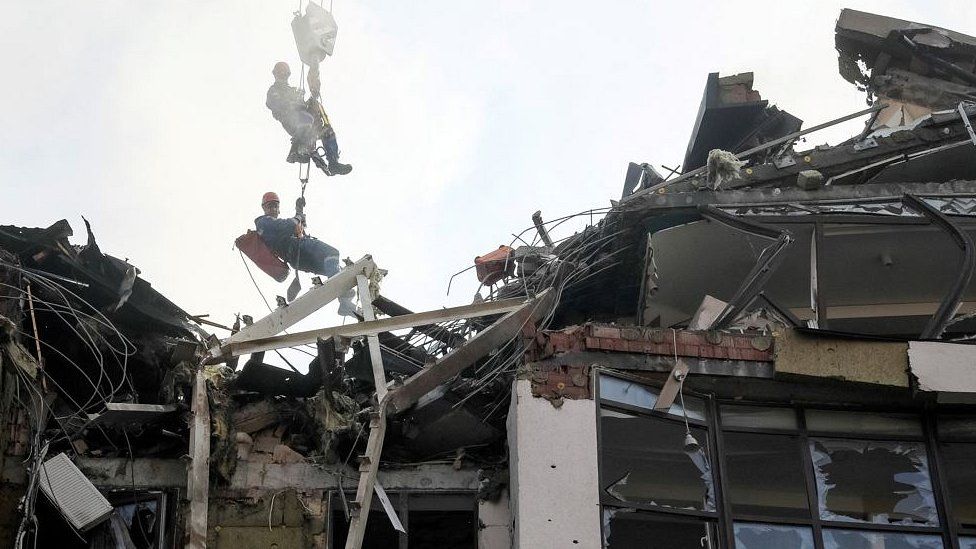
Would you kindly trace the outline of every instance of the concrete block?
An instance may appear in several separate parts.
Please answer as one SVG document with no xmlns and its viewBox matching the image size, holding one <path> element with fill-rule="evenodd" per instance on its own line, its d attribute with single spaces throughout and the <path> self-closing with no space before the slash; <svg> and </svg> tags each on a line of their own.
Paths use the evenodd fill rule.
<svg viewBox="0 0 976 549">
<path fill-rule="evenodd" d="M 815 190 L 824 186 L 824 178 L 821 172 L 814 170 L 803 170 L 798 173 L 797 178 L 797 186 L 805 190 Z"/>
</svg>

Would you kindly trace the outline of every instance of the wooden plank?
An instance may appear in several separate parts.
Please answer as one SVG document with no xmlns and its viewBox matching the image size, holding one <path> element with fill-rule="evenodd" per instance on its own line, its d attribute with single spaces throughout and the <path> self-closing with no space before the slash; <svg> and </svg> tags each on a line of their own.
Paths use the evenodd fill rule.
<svg viewBox="0 0 976 549">
<path fill-rule="evenodd" d="M 211 364 L 225 361 L 231 358 L 256 352 L 285 348 L 314 343 L 320 338 L 325 339 L 339 336 L 346 337 L 353 337 L 411 328 L 415 326 L 506 313 L 519 309 L 525 302 L 521 299 L 508 299 L 442 309 L 333 327 L 240 342 L 222 346 L 207 362 Z"/>
<path fill-rule="evenodd" d="M 471 364 L 499 346 L 518 336 L 521 328 L 528 324 L 533 324 L 541 318 L 549 314 L 555 301 L 555 292 L 547 290 L 535 298 L 527 302 L 472 338 L 464 345 L 454 350 L 440 360 L 408 379 L 403 386 L 389 393 L 390 412 L 395 414 L 402 412 L 410 407 L 426 394 L 450 380 Z"/>
<path fill-rule="evenodd" d="M 327 304 L 335 300 L 356 285 L 357 276 L 363 275 L 370 276 L 376 267 L 370 255 L 366 255 L 355 263 L 345 268 L 319 286 L 313 288 L 286 306 L 278 309 L 228 338 L 222 342 L 222 347 L 236 343 L 274 336 L 317 311 Z"/>
<path fill-rule="evenodd" d="M 207 531 L 208 511 L 210 458 L 210 418 L 209 403 L 203 370 L 196 372 L 194 383 L 192 407 L 192 418 L 189 449 L 191 460 L 188 465 L 187 482 L 187 494 L 190 500 L 190 510 L 187 522 L 187 549 L 205 549 L 207 544 Z"/>
</svg>

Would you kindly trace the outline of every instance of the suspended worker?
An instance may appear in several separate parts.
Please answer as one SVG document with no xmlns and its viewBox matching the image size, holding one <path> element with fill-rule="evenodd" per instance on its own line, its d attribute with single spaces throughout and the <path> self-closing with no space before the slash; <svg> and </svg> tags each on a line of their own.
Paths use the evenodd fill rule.
<svg viewBox="0 0 976 549">
<path fill-rule="evenodd" d="M 291 74 L 290 66 L 284 62 L 277 62 L 273 68 L 274 82 L 269 88 L 267 94 L 266 105 L 292 138 L 292 146 L 286 160 L 291 163 L 304 163 L 310 160 L 328 175 L 345 175 L 351 171 L 353 166 L 339 162 L 339 153 L 335 133 L 321 104 L 320 97 L 320 83 L 317 65 L 311 65 L 308 80 L 310 95 L 306 100 L 302 90 L 289 85 L 288 81 Z M 321 141 L 327 165 L 318 151 L 318 141 Z"/>
<path fill-rule="evenodd" d="M 276 192 L 265 192 L 262 198 L 262 207 L 264 214 L 255 219 L 255 225 L 258 234 L 271 250 L 295 269 L 329 277 L 333 276 L 340 271 L 340 257 L 337 249 L 305 233 L 304 196 L 296 200 L 296 213 L 294 217 L 283 219 L 279 218 L 280 210 L 280 201 Z M 339 314 L 345 316 L 356 316 L 357 308 L 353 300 L 355 293 L 351 289 L 339 299 Z"/>
</svg>

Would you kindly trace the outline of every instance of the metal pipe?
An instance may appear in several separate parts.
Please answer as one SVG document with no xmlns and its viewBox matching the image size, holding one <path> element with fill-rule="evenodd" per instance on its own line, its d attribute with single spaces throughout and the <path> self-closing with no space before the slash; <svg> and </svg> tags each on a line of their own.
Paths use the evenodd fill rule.
<svg viewBox="0 0 976 549">
<path fill-rule="evenodd" d="M 736 154 L 736 158 L 740 159 L 783 143 L 794 140 L 799 137 L 873 112 L 882 110 L 886 105 L 880 103 L 866 109 L 802 130 L 792 133 L 788 135 Z M 663 182 L 633 194 L 623 199 L 622 202 L 669 186 L 675 183 L 686 180 L 703 173 L 707 170 L 707 166 L 703 166 L 681 175 L 672 180 Z"/>
</svg>

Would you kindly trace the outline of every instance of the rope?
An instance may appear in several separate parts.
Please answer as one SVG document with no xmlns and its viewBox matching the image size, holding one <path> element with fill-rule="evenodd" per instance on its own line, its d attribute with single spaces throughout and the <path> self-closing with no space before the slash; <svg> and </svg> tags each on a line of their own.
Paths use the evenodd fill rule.
<svg viewBox="0 0 976 549">
<path fill-rule="evenodd" d="M 270 312 L 274 311 L 270 306 L 268 301 L 258 285 L 248 264 L 244 257 L 243 251 L 239 251 L 242 261 L 255 288 L 262 299 L 262 300 Z M 301 372 L 277 350 L 274 351 L 294 372 L 301 374 Z M 311 356 L 318 356 L 305 350 L 296 348 L 299 351 Z M 288 333 L 286 329 L 284 333 Z"/>
<path fill-rule="evenodd" d="M 251 270 L 244 257 L 243 252 L 239 250 L 240 257 L 255 288 L 259 294 L 267 308 L 270 313 L 274 311 L 267 300 L 256 281 Z"/>
</svg>

